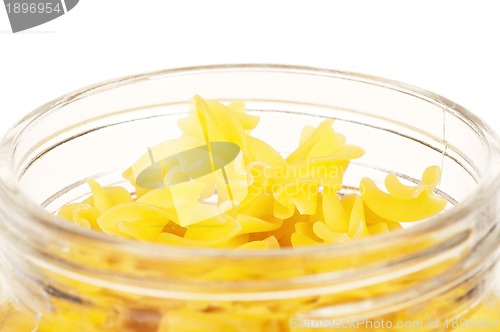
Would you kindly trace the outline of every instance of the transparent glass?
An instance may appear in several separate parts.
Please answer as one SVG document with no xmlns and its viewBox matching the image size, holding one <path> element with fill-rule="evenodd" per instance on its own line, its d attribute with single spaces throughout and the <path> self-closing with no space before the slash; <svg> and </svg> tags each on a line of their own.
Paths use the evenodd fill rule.
<svg viewBox="0 0 500 332">
<path fill-rule="evenodd" d="M 493 324 L 500 314 L 500 306 L 493 296 L 500 243 L 500 145 L 496 134 L 475 115 L 441 96 L 401 83 L 359 74 L 312 68 L 275 65 L 223 65 L 159 71 L 112 80 L 65 95 L 35 110 L 8 132 L 0 147 L 0 264 L 2 268 L 0 331 L 159 331 L 306 331 L 324 322 L 321 330 L 391 331 L 396 330 L 446 331 L 456 327 L 457 319 L 479 319 L 485 331 L 500 331 Z M 357 191 L 360 178 L 367 176 L 382 184 L 385 174 L 395 173 L 414 184 L 428 165 L 442 166 L 443 176 L 437 190 L 450 202 L 444 212 L 407 229 L 342 244 L 264 251 L 181 248 L 114 238 L 73 225 L 53 215 L 65 204 L 85 198 L 90 192 L 84 180 L 92 176 L 104 185 L 122 185 L 133 191 L 120 174 L 152 145 L 180 135 L 176 120 L 186 115 L 190 98 L 196 94 L 219 101 L 245 100 L 250 113 L 260 116 L 260 124 L 253 133 L 286 155 L 298 145 L 299 134 L 304 124 L 316 125 L 325 118 L 335 118 L 334 129 L 346 135 L 348 142 L 364 147 L 366 154 L 349 166 L 341 193 Z M 358 320 L 358 325 L 339 325 Z M 395 325 L 414 324 L 411 328 Z"/>
</svg>

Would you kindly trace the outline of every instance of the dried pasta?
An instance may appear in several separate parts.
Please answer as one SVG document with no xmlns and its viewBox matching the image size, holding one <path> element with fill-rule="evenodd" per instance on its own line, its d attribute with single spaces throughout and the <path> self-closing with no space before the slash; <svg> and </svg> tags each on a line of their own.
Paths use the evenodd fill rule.
<svg viewBox="0 0 500 332">
<path fill-rule="evenodd" d="M 240 250 L 278 250 L 282 248 L 342 243 L 370 236 L 401 230 L 403 222 L 413 222 L 431 217 L 446 208 L 446 200 L 435 193 L 442 172 L 438 166 L 431 166 L 424 170 L 421 180 L 415 185 L 406 185 L 394 174 L 387 174 L 383 189 L 370 178 L 360 180 L 360 193 L 343 192 L 343 177 L 351 161 L 362 156 L 364 152 L 362 148 L 347 143 L 346 137 L 333 130 L 333 119 L 326 119 L 316 127 L 304 126 L 297 149 L 285 158 L 264 141 L 250 135 L 251 131 L 258 126 L 259 118 L 247 113 L 244 101 L 236 101 L 227 105 L 195 96 L 191 102 L 188 116 L 178 122 L 183 136 L 157 145 L 122 174 L 136 190 L 133 197 L 126 189 L 119 187 L 104 188 L 92 178 L 88 180 L 92 195 L 83 202 L 70 204 L 59 210 L 59 216 L 77 225 L 132 240 L 153 242 L 162 245 Z M 403 289 L 422 276 L 414 275 L 401 277 L 392 284 L 384 284 L 322 296 L 252 303 L 224 301 L 217 302 L 187 301 L 159 311 L 153 331 L 289 331 L 288 321 L 294 313 L 333 303 L 371 297 Z M 224 265 L 208 271 L 196 266 L 189 267 L 201 279 L 224 281 L 290 277 L 304 273 L 300 266 L 283 269 L 257 269 L 233 265 Z M 180 154 L 206 144 L 208 152 L 215 147 L 210 142 L 225 142 L 239 146 L 238 157 L 227 166 L 219 167 L 221 157 L 213 150 L 204 167 L 212 167 L 208 175 L 201 172 L 194 177 L 191 172 L 197 161 L 169 160 L 169 154 Z M 318 262 L 309 266 L 313 273 L 347 268 L 376 260 L 367 253 L 366 257 L 353 257 L 348 261 Z M 149 180 L 162 183 L 160 187 L 144 187 L 137 175 L 152 165 L 151 154 L 158 160 L 165 160 L 149 175 Z M 416 243 L 401 250 L 411 252 L 420 246 L 425 247 L 430 243 Z M 438 268 L 433 267 L 421 273 L 434 274 Z M 386 319 L 406 317 L 402 312 Z M 380 252 L 373 255 L 392 255 L 387 252 Z M 172 174 L 171 165 L 178 168 Z M 123 263 L 126 269 L 134 268 Z"/>
<path fill-rule="evenodd" d="M 240 149 L 241 161 L 233 167 L 225 167 L 225 177 L 230 177 L 225 184 L 215 170 L 195 180 L 191 179 L 196 167 L 196 161 L 168 168 L 169 160 L 162 164 L 163 188 L 145 188 L 137 184 L 138 169 L 145 169 L 151 161 L 146 153 L 123 175 L 136 189 L 136 199 L 123 187 L 104 188 L 92 178 L 87 181 L 93 194 L 82 203 L 73 203 L 62 208 L 58 215 L 79 225 L 113 235 L 137 240 L 186 246 L 240 248 L 275 248 L 345 242 L 354 239 L 401 229 L 400 223 L 425 219 L 441 211 L 447 201 L 433 192 L 441 176 L 439 166 L 431 166 L 424 171 L 421 182 L 413 186 L 403 185 L 395 174 L 388 174 L 385 182 L 386 192 L 378 188 L 372 179 L 364 178 L 360 184 L 361 194 L 340 194 L 343 176 L 351 160 L 361 157 L 364 152 L 360 147 L 347 144 L 345 136 L 334 131 L 332 119 L 326 119 L 317 127 L 305 126 L 300 137 L 300 145 L 285 159 L 269 145 L 249 133 L 258 125 L 259 117 L 247 114 L 244 101 L 236 101 L 227 105 L 195 96 L 191 102 L 189 115 L 179 121 L 183 136 L 160 144 L 150 149 L 157 159 L 167 158 L 168 154 L 179 153 L 208 142 L 227 142 L 236 144 Z M 215 194 L 219 196 L 215 204 L 199 204 Z M 222 187 L 228 189 L 224 197 Z M 237 200 L 233 193 L 240 193 Z M 219 213 L 224 205 L 224 213 Z"/>
</svg>

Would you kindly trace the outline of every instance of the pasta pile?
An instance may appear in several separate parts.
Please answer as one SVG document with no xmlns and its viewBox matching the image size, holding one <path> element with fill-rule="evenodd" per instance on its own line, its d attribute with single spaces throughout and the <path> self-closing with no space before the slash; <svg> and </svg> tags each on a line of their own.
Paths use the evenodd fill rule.
<svg viewBox="0 0 500 332">
<path fill-rule="evenodd" d="M 258 125 L 259 118 L 247 113 L 244 102 L 236 101 L 227 105 L 195 96 L 191 102 L 189 115 L 177 122 L 184 135 L 179 138 L 159 144 L 138 160 L 124 175 L 136 189 L 134 198 L 124 187 L 103 187 L 93 179 L 88 180 L 92 195 L 83 202 L 65 205 L 59 212 L 60 216 L 78 225 L 114 236 L 179 246 L 244 249 L 273 249 L 342 242 L 399 229 L 401 222 L 411 222 L 427 218 L 441 211 L 446 206 L 446 200 L 433 192 L 441 177 L 439 166 L 431 166 L 424 171 L 420 184 L 411 186 L 403 185 L 395 175 L 389 174 L 385 181 L 386 192 L 382 190 L 369 178 L 362 178 L 360 185 L 360 194 L 340 194 L 343 176 L 351 160 L 361 157 L 364 152 L 360 147 L 347 144 L 345 136 L 334 131 L 332 119 L 326 119 L 316 127 L 304 126 L 297 149 L 285 158 L 265 142 L 251 135 L 251 130 Z M 156 160 L 163 160 L 174 153 L 183 154 L 174 168 L 168 166 L 169 161 L 162 161 L 158 187 L 152 187 L 138 183 L 139 174 Z M 182 165 L 183 160 L 191 158 L 185 152 L 206 145 L 212 169 L 204 175 L 195 167 L 198 160 L 189 165 Z M 215 147 L 212 142 L 231 143 L 240 150 L 237 156 L 219 169 L 214 168 L 219 156 L 209 149 Z"/>
<path fill-rule="evenodd" d="M 132 195 L 124 186 L 103 187 L 93 179 L 87 180 L 92 195 L 82 202 L 65 205 L 58 215 L 77 225 L 113 236 L 168 245 L 205 248 L 227 248 L 233 250 L 272 250 L 343 242 L 401 229 L 401 223 L 421 220 L 433 216 L 445 208 L 446 200 L 434 193 L 442 171 L 436 166 L 427 167 L 418 185 L 405 185 L 392 173 L 386 177 L 384 190 L 380 189 L 372 179 L 362 178 L 358 194 L 343 191 L 343 177 L 351 161 L 365 154 L 360 147 L 347 144 L 346 138 L 332 128 L 333 120 L 327 118 L 316 127 L 305 126 L 301 132 L 298 148 L 286 157 L 250 133 L 258 124 L 260 118 L 247 113 L 244 102 L 236 101 L 227 105 L 195 96 L 191 102 L 188 116 L 177 122 L 183 135 L 148 149 L 123 175 L 131 183 Z M 253 259 L 243 262 L 230 259 L 213 262 L 202 257 L 200 261 L 169 260 L 167 264 L 154 260 L 137 262 L 126 255 L 109 254 L 77 245 L 66 253 L 69 258 L 104 271 L 144 273 L 146 281 L 150 274 L 165 281 L 165 290 L 171 290 L 170 280 L 187 279 L 188 291 L 194 298 L 170 298 L 124 291 L 92 284 L 92 279 L 74 278 L 47 272 L 61 290 L 87 300 L 80 302 L 69 301 L 67 297 L 51 297 L 51 307 L 54 311 L 46 314 L 40 324 L 40 332 L 57 332 L 74 330 L 136 332 L 182 332 L 205 331 L 264 332 L 311 331 L 307 326 L 293 326 L 296 319 L 311 310 L 340 306 L 403 292 L 410 294 L 413 287 L 425 280 L 436 278 L 460 258 L 446 256 L 432 264 L 410 273 L 353 288 L 322 291 L 324 279 L 320 279 L 314 294 L 302 294 L 300 285 L 308 277 L 384 263 L 384 257 L 402 258 L 434 245 L 435 240 L 430 236 L 397 246 L 332 258 L 328 255 L 301 259 Z M 420 303 L 412 303 L 377 317 L 369 317 L 371 322 L 384 321 L 429 320 L 450 314 L 450 302 L 457 306 L 468 297 L 475 282 L 471 282 Z M 200 288 L 207 283 L 223 290 L 215 295 L 226 295 L 224 286 L 236 282 L 255 282 L 250 290 L 260 295 L 259 281 L 281 283 L 288 287 L 300 287 L 290 297 L 239 299 L 240 283 L 236 283 L 225 297 L 211 298 L 211 289 Z M 495 317 L 485 306 L 480 315 Z M 394 328 L 381 328 L 376 331 L 392 331 Z M 338 331 L 332 327 L 323 331 Z"/>
</svg>

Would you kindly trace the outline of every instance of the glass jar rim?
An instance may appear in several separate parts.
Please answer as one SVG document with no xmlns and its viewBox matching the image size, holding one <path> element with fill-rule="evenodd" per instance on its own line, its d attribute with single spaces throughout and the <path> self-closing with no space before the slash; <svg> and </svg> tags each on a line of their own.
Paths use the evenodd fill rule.
<svg viewBox="0 0 500 332">
<path fill-rule="evenodd" d="M 118 249 L 138 255 L 145 255 L 156 258 L 165 258 L 177 255 L 213 258 L 217 257 L 234 258 L 253 258 L 303 256 L 320 253 L 325 255 L 329 252 L 343 253 L 356 252 L 367 249 L 388 247 L 396 243 L 401 243 L 410 238 L 443 230 L 476 209 L 478 204 L 485 202 L 500 186 L 500 169 L 495 162 L 500 160 L 500 140 L 494 131 L 478 117 L 461 106 L 437 94 L 400 82 L 374 76 L 344 71 L 303 66 L 272 64 L 228 64 L 224 65 L 210 65 L 178 68 L 161 70 L 114 79 L 91 85 L 64 95 L 38 108 L 26 116 L 10 129 L 0 144 L 0 153 L 5 156 L 0 174 L 0 202 L 39 227 L 44 227 L 62 236 L 74 239 L 83 239 L 114 246 Z M 314 75 L 344 79 L 383 87 L 410 94 L 434 103 L 438 103 L 444 111 L 451 112 L 466 120 L 468 124 L 472 125 L 486 146 L 490 161 L 476 187 L 464 200 L 449 210 L 441 213 L 404 231 L 397 231 L 338 244 L 327 244 L 294 248 L 283 248 L 279 250 L 259 250 L 237 251 L 228 249 L 184 247 L 134 241 L 127 239 L 109 236 L 103 233 L 93 231 L 64 222 L 31 200 L 21 189 L 15 179 L 11 155 L 16 143 L 31 122 L 76 100 L 118 87 L 144 80 L 157 79 L 172 76 L 193 74 L 207 72 L 226 72 L 228 71 L 265 71 Z"/>
</svg>

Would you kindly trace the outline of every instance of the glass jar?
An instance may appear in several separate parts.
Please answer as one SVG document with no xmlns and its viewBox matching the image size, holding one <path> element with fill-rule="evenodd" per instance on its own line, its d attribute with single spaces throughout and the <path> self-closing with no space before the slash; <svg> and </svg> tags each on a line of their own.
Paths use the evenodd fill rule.
<svg viewBox="0 0 500 332">
<path fill-rule="evenodd" d="M 276 65 L 222 65 L 160 71 L 108 81 L 63 96 L 33 111 L 8 132 L 0 147 L 0 262 L 2 269 L 0 331 L 141 331 L 145 332 L 188 331 L 304 331 L 319 328 L 323 330 L 391 331 L 396 330 L 448 331 L 464 323 L 474 325 L 472 330 L 499 331 L 500 306 L 493 294 L 499 251 L 500 229 L 500 145 L 496 134 L 475 115 L 445 98 L 405 84 L 364 75 L 322 69 Z M 445 212 L 399 231 L 334 245 L 262 251 L 185 248 L 120 239 L 82 228 L 54 216 L 63 205 L 85 198 L 89 193 L 85 180 L 91 176 L 104 185 L 122 185 L 133 191 L 120 174 L 152 145 L 181 135 L 175 121 L 186 115 L 190 98 L 195 94 L 222 101 L 245 100 L 250 113 L 261 117 L 254 134 L 286 155 L 298 145 L 298 136 L 304 124 L 316 125 L 325 118 L 335 118 L 334 129 L 346 135 L 349 143 L 363 147 L 367 153 L 348 167 L 340 194 L 359 190 L 359 180 L 366 175 L 381 184 L 387 173 L 394 173 L 414 183 L 429 164 L 443 167 L 443 177 L 437 189 L 449 202 Z"/>
</svg>

